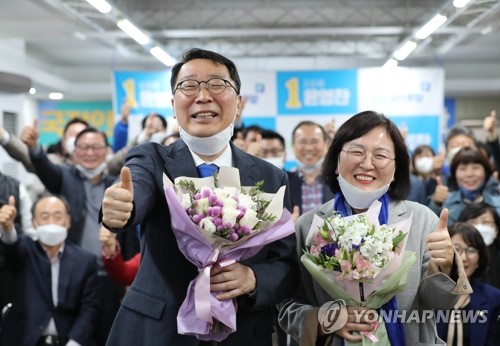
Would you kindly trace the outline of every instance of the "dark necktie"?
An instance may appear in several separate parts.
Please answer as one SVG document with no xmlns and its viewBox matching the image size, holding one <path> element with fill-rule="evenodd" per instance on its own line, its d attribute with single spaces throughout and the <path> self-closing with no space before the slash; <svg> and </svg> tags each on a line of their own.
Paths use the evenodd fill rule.
<svg viewBox="0 0 500 346">
<path fill-rule="evenodd" d="M 217 165 L 213 164 L 208 164 L 204 163 L 198 166 L 197 167 L 198 173 L 201 178 L 213 176 L 214 173 L 218 171 L 219 167 Z"/>
</svg>

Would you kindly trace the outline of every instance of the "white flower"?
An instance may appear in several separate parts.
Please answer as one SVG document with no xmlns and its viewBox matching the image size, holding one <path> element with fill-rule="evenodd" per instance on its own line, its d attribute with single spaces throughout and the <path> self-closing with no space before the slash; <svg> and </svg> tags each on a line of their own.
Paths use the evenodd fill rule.
<svg viewBox="0 0 500 346">
<path fill-rule="evenodd" d="M 224 204 L 224 206 L 222 207 L 227 208 L 236 209 L 238 203 L 237 202 L 234 198 L 230 197 L 229 197 L 226 199 L 222 200 Z"/>
<path fill-rule="evenodd" d="M 196 212 L 198 214 L 205 214 L 209 204 L 208 198 L 202 198 L 198 200 L 197 199 Z"/>
<path fill-rule="evenodd" d="M 234 207 L 224 205 L 223 209 L 222 210 L 222 217 L 223 225 L 227 223 L 230 223 L 232 227 L 236 222 L 236 219 L 240 212 L 239 210 Z"/>
<path fill-rule="evenodd" d="M 225 187 L 223 188 L 215 188 L 213 191 L 216 195 L 218 199 L 224 201 L 232 196 L 236 196 L 237 194 L 237 189 L 233 187 Z"/>
<path fill-rule="evenodd" d="M 190 208 L 191 206 L 191 200 L 190 195 L 185 193 L 185 194 L 182 195 L 182 199 L 181 204 L 184 209 Z"/>
<path fill-rule="evenodd" d="M 249 228 L 251 230 L 253 230 L 255 226 L 259 221 L 258 217 L 257 216 L 257 212 L 251 209 L 247 209 L 244 216 L 240 219 L 239 224 L 240 222 L 240 226 L 245 226 Z"/>
<path fill-rule="evenodd" d="M 254 202 L 251 196 L 244 194 L 239 194 L 238 197 L 238 204 L 241 206 L 245 207 L 247 210 L 250 209 L 256 210 L 257 209 L 257 205 L 256 202 Z"/>
<path fill-rule="evenodd" d="M 199 223 L 199 226 L 203 229 L 210 233 L 214 233 L 216 231 L 216 227 L 214 223 L 212 221 L 210 217 L 206 217 L 202 219 L 201 219 Z"/>
</svg>

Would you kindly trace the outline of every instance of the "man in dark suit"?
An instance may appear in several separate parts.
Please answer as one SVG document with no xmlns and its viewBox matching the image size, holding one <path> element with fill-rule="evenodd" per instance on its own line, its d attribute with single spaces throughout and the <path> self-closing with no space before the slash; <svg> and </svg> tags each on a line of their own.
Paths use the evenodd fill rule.
<svg viewBox="0 0 500 346">
<path fill-rule="evenodd" d="M 286 174 L 281 170 L 262 160 L 245 153 L 230 143 L 234 119 L 241 110 L 240 81 L 234 62 L 216 53 L 198 49 L 193 49 L 186 52 L 179 63 L 172 68 L 171 84 L 174 96 L 172 102 L 174 114 L 178 121 L 181 139 L 166 147 L 152 142 L 131 148 L 121 175 L 121 181 L 106 190 L 102 207 L 102 220 L 105 227 L 116 232 L 133 232 L 135 224 L 141 223 L 141 249 L 142 259 L 138 274 L 126 294 L 116 318 L 108 341 L 108 345 L 212 345 L 212 342 L 200 342 L 196 337 L 178 334 L 176 316 L 186 294 L 189 282 L 197 276 L 198 268 L 188 262 L 179 250 L 170 223 L 170 215 L 163 189 L 162 177 L 165 173 L 172 181 L 179 176 L 199 177 L 198 169 L 200 164 L 212 163 L 218 166 L 233 166 L 239 168 L 242 186 L 254 185 L 257 181 L 264 180 L 263 191 L 273 193 L 288 182 Z M 266 246 L 252 258 L 222 268 L 214 266 L 211 271 L 210 291 L 221 291 L 216 297 L 220 300 L 237 298 L 237 330 L 217 345 L 272 345 L 271 335 L 273 331 L 272 315 L 270 309 L 275 309 L 275 305 L 295 292 L 297 284 L 297 262 L 294 251 L 296 245 L 295 236 L 291 235 Z M 290 210 L 290 203 L 287 193 L 284 204 Z"/>
<path fill-rule="evenodd" d="M 104 194 L 104 190 L 114 182 L 115 178 L 110 176 L 105 173 L 108 145 L 106 135 L 97 129 L 90 127 L 85 128 L 76 135 L 75 142 L 75 148 L 72 158 L 74 165 L 56 164 L 52 163 L 38 143 L 38 127 L 24 127 L 21 137 L 29 149 L 30 160 L 36 169 L 37 175 L 51 193 L 62 195 L 69 202 L 72 224 L 68 236 L 67 242 L 79 245 L 83 248 L 93 253 L 98 259 L 98 275 L 100 303 L 99 308 L 99 319 L 97 335 L 97 345 L 104 345 L 124 293 L 124 287 L 112 281 L 107 275 L 101 260 L 101 244 L 99 240 L 99 233 L 100 225 L 98 219 L 100 204 Z M 139 242 L 135 233 L 130 232 L 119 236 L 123 257 L 128 260 L 139 251 Z"/>
<path fill-rule="evenodd" d="M 329 188 L 321 180 L 321 171 L 324 158 L 328 148 L 329 138 L 327 133 L 321 125 L 311 121 L 302 121 L 292 130 L 292 144 L 294 153 L 299 165 L 297 170 L 288 173 L 291 201 L 294 208 L 298 207 L 300 215 L 321 205 L 332 199 L 334 195 Z"/>
<path fill-rule="evenodd" d="M 0 208 L 0 224 L 1 244 L 9 268 L 14 273 L 16 289 L 11 308 L 6 317 L 0 338 L 2 345 L 40 346 L 45 345 L 86 345 L 90 343 L 96 320 L 98 306 L 97 287 L 97 264 L 95 256 L 77 246 L 65 243 L 70 221 L 68 206 L 61 198 L 53 196 L 43 197 L 33 205 L 33 221 L 39 240 L 36 242 L 26 236 L 18 235 L 13 223 L 16 213 L 14 198 L 12 195 L 8 204 Z"/>
</svg>

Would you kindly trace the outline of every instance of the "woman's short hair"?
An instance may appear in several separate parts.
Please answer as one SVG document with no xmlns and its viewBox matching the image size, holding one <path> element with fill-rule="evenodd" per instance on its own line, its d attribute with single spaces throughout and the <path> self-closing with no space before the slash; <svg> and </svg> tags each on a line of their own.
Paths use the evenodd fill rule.
<svg viewBox="0 0 500 346">
<path fill-rule="evenodd" d="M 335 193 L 340 190 L 339 184 L 337 178 L 338 174 L 337 171 L 340 153 L 346 143 L 361 137 L 376 127 L 382 127 L 386 130 L 394 145 L 395 155 L 395 169 L 394 180 L 391 184 L 388 194 L 392 199 L 402 200 L 406 199 L 410 190 L 410 160 L 407 147 L 403 138 L 398 128 L 392 121 L 382 114 L 374 111 L 365 111 L 355 115 L 347 120 L 337 131 L 330 146 L 323 165 L 322 176 L 326 185 Z"/>
<path fill-rule="evenodd" d="M 487 182 L 492 173 L 492 167 L 487 157 L 479 150 L 468 147 L 464 147 L 455 155 L 451 163 L 450 170 L 451 174 L 450 179 L 450 185 L 453 187 L 458 188 L 456 177 L 456 170 L 460 164 L 467 164 L 474 163 L 481 164 L 485 171 L 485 183 Z"/>
<path fill-rule="evenodd" d="M 478 263 L 478 267 L 472 275 L 473 278 L 480 277 L 484 274 L 489 264 L 490 259 L 488 250 L 486 245 L 481 235 L 477 229 L 470 224 L 463 222 L 455 222 L 449 229 L 450 238 L 457 234 L 460 234 L 467 245 L 474 248 L 478 251 L 479 258 Z"/>
</svg>

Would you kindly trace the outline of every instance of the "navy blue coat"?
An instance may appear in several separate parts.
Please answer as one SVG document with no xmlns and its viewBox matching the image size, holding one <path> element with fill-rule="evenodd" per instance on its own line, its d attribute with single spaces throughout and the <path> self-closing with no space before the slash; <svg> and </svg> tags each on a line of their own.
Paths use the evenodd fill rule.
<svg viewBox="0 0 500 346">
<path fill-rule="evenodd" d="M 12 305 L 3 325 L 1 336 L 2 345 L 8 345 L 31 346 L 35 345 L 48 323 L 52 314 L 63 346 L 70 338 L 83 345 L 89 345 L 96 321 L 99 301 L 97 294 L 98 290 L 96 257 L 89 252 L 75 245 L 66 244 L 60 260 L 60 270 L 58 288 L 58 304 L 55 308 L 52 299 L 51 276 L 51 266 L 48 256 L 39 243 L 21 235 L 19 240 L 10 246 L 0 242 L 9 268 L 14 273 L 16 289 Z"/>
<path fill-rule="evenodd" d="M 499 344 L 500 338 L 500 290 L 487 284 L 477 282 L 476 280 L 471 280 L 472 292 L 468 312 L 478 313 L 486 317 L 486 319 L 479 317 L 475 323 L 469 323 L 470 344 L 465 346 L 495 346 Z M 439 337 L 446 341 L 448 327 L 448 323 L 438 322 L 437 327 Z"/>
<path fill-rule="evenodd" d="M 178 248 L 175 237 L 171 229 L 170 214 L 164 194 L 162 177 L 165 172 L 172 181 L 179 176 L 199 177 L 189 149 L 181 139 L 171 145 L 166 147 L 155 143 L 148 143 L 137 146 L 130 150 L 126 159 L 125 165 L 130 168 L 133 182 L 135 207 L 131 219 L 124 229 L 119 231 L 134 232 L 134 224 L 141 223 L 141 263 L 137 276 L 124 298 L 108 340 L 108 345 L 146 345 L 150 346 L 181 345 L 186 346 L 203 344 L 193 336 L 178 335 L 176 317 L 181 304 L 185 298 L 189 282 L 197 276 L 198 270 L 194 265 L 187 261 Z M 273 329 L 272 311 L 279 302 L 295 293 L 298 282 L 298 265 L 295 253 L 296 242 L 294 233 L 284 239 L 268 245 L 252 258 L 241 262 L 251 267 L 255 274 L 257 289 L 255 297 L 238 297 L 237 331 L 218 345 L 272 345 L 271 336 Z M 262 160 L 245 153 L 232 145 L 233 165 L 239 169 L 242 186 L 251 186 L 264 178 L 264 192 L 276 192 L 280 186 L 289 184 L 285 172 Z M 287 192 L 284 205 L 290 210 L 289 196 Z"/>
</svg>

